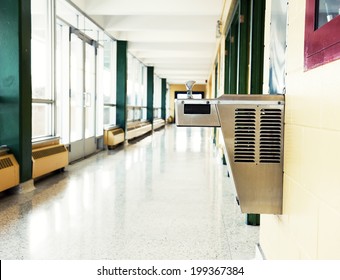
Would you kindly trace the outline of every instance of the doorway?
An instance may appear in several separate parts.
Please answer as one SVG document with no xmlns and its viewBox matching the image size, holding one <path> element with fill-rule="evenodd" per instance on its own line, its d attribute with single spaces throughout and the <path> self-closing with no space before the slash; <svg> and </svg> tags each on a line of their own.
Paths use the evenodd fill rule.
<svg viewBox="0 0 340 280">
<path fill-rule="evenodd" d="M 70 99 L 69 106 L 70 110 L 69 119 L 70 123 L 69 128 L 70 141 L 69 150 L 69 161 L 71 162 L 83 158 L 96 152 L 96 78 L 96 59 L 97 45 L 95 41 L 89 38 L 77 29 L 70 28 Z"/>
</svg>

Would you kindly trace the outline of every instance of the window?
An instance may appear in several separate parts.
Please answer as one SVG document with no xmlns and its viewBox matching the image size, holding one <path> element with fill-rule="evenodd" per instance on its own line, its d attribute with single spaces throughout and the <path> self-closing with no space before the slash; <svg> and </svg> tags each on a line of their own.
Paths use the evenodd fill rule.
<svg viewBox="0 0 340 280">
<path fill-rule="evenodd" d="M 127 113 L 127 122 L 141 121 L 146 120 L 146 116 L 147 112 L 146 107 L 147 107 L 146 88 L 146 79 L 147 77 L 146 72 L 147 68 L 143 64 L 130 54 L 128 54 L 128 69 L 127 92 L 127 106 L 128 104 Z"/>
<path fill-rule="evenodd" d="M 306 5 L 305 32 L 305 70 L 311 69 L 340 58 L 340 17 L 338 16 L 340 11 L 340 0 L 307 0 Z"/>
<path fill-rule="evenodd" d="M 104 111 L 103 112 L 103 122 L 105 126 L 112 125 L 116 124 L 116 66 L 116 42 L 106 35 L 104 35 L 104 44 L 102 56 L 102 64 L 101 62 L 102 67 L 101 74 L 102 78 L 101 82 L 98 81 L 99 90 L 103 92 Z"/>
<path fill-rule="evenodd" d="M 317 7 L 317 20 L 316 25 L 317 23 L 317 29 L 321 27 L 332 20 L 339 15 L 340 11 L 340 1 L 338 0 L 319 0 L 319 3 Z"/>
<path fill-rule="evenodd" d="M 55 136 L 60 137 L 61 142 L 65 144 L 93 137 L 102 137 L 104 125 L 115 125 L 116 121 L 116 42 L 99 27 L 76 8 L 65 0 L 31 0 L 31 10 L 32 32 L 31 36 L 32 106 L 32 137 L 34 141 Z M 73 88 L 80 95 L 72 95 Z"/>
<path fill-rule="evenodd" d="M 53 135 L 52 134 L 51 127 L 52 121 L 51 116 L 52 118 L 52 104 L 48 104 L 44 102 L 40 103 L 36 102 L 32 104 L 32 121 L 33 119 L 32 128 L 32 132 L 33 138 L 39 138 L 49 136 Z"/>
<path fill-rule="evenodd" d="M 53 74 L 51 60 L 52 62 L 52 11 L 51 6 L 52 4 L 50 0 L 31 0 L 32 20 L 31 56 L 32 86 L 32 138 L 34 139 L 51 136 L 54 134 L 53 117 L 53 111 L 54 97 L 52 93 L 52 76 Z"/>
<path fill-rule="evenodd" d="M 187 92 L 183 91 L 175 91 L 175 99 L 188 99 Z M 193 91 L 192 93 L 193 97 L 193 99 L 203 99 L 204 97 L 204 92 Z"/>
<path fill-rule="evenodd" d="M 162 97 L 162 80 L 158 76 L 154 75 L 154 99 L 153 110 L 153 114 L 154 118 L 161 118 L 161 109 L 162 103 L 161 105 Z"/>
</svg>

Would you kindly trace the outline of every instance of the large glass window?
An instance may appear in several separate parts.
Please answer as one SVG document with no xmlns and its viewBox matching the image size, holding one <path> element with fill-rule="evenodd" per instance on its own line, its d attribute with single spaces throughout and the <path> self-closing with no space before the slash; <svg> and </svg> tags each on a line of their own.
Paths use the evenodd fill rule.
<svg viewBox="0 0 340 280">
<path fill-rule="evenodd" d="M 109 126 L 116 124 L 116 42 L 114 41 L 106 35 L 104 35 L 104 42 L 103 46 L 102 53 L 98 53 L 102 55 L 102 57 L 99 56 L 101 68 L 100 72 L 102 77 L 100 82 L 98 82 L 98 90 L 102 91 L 104 107 L 103 116 L 103 121 L 104 125 Z"/>
<path fill-rule="evenodd" d="M 32 139 L 44 138 L 58 135 L 63 143 L 67 144 L 80 139 L 103 135 L 103 126 L 116 124 L 116 45 L 114 40 L 105 34 L 105 32 L 84 14 L 65 0 L 31 0 L 32 20 L 32 33 L 31 37 L 32 57 Z"/>
<path fill-rule="evenodd" d="M 154 109 L 153 114 L 154 118 L 161 118 L 161 113 L 162 89 L 162 83 L 161 78 L 160 78 L 156 75 L 154 75 L 154 102 L 153 107 Z"/>
<path fill-rule="evenodd" d="M 127 122 L 139 121 L 146 120 L 146 114 L 147 110 L 146 109 L 147 105 L 146 90 L 146 68 L 143 64 L 130 54 L 128 54 L 128 70 L 127 93 Z"/>
<path fill-rule="evenodd" d="M 51 0 L 31 0 L 32 20 L 31 53 L 32 88 L 32 139 L 50 136 L 54 134 L 53 117 L 53 111 L 54 97 L 52 93 L 53 84 L 52 57 L 52 25 L 53 27 L 52 20 L 52 4 Z"/>
</svg>

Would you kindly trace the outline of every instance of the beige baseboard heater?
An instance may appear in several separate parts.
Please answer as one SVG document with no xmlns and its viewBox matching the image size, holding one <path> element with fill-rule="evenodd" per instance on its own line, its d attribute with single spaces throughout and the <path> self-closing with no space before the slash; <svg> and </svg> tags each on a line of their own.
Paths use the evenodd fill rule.
<svg viewBox="0 0 340 280">
<path fill-rule="evenodd" d="M 125 133 L 123 129 L 117 126 L 112 126 L 114 127 L 108 127 L 104 129 L 104 145 L 110 148 L 114 147 L 123 142 L 124 142 L 125 138 Z"/>
<path fill-rule="evenodd" d="M 158 118 L 156 119 L 154 119 L 153 122 L 153 130 L 156 130 L 160 128 L 165 126 L 165 120 Z"/>
<path fill-rule="evenodd" d="M 13 187 L 19 185 L 19 165 L 15 158 L 13 154 L 9 153 L 9 150 L 6 148 L 0 148 L 0 192 Z"/>
<path fill-rule="evenodd" d="M 32 144 L 32 178 L 35 179 L 42 176 L 52 172 L 58 170 L 65 168 L 69 163 L 68 151 L 64 144 L 60 144 L 59 139 L 52 139 L 54 140 L 49 140 L 36 143 Z"/>
<path fill-rule="evenodd" d="M 148 121 L 135 121 L 133 122 L 127 123 L 127 128 L 126 139 L 129 140 L 142 136 L 147 133 L 151 131 L 152 131 L 152 124 Z"/>
<path fill-rule="evenodd" d="M 193 127 L 220 127 L 224 138 L 224 152 L 227 160 L 228 170 L 235 187 L 242 213 L 271 214 L 282 214 L 283 172 L 283 141 L 284 119 L 284 95 L 224 95 L 216 99 L 185 99 L 176 101 L 176 126 Z"/>
</svg>

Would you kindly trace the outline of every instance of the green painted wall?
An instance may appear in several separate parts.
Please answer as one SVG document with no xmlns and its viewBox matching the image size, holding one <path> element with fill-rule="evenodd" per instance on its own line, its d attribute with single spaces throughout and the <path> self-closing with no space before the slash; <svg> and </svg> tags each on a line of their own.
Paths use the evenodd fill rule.
<svg viewBox="0 0 340 280">
<path fill-rule="evenodd" d="M 252 39 L 251 37 L 252 42 L 251 46 L 252 46 L 251 75 L 250 94 L 259 94 L 263 92 L 263 71 L 264 49 L 264 36 L 265 16 L 265 12 L 266 0 L 253 0 L 253 7 L 252 30 Z"/>
<path fill-rule="evenodd" d="M 231 93 L 230 84 L 230 66 L 231 62 L 230 51 L 231 47 L 230 38 L 230 30 L 226 36 L 225 45 L 225 75 L 224 90 L 224 94 L 229 94 Z"/>
<path fill-rule="evenodd" d="M 147 120 L 151 122 L 152 124 L 154 118 L 153 113 L 154 94 L 154 67 L 147 67 Z"/>
<path fill-rule="evenodd" d="M 249 62 L 249 55 L 250 21 L 250 0 L 241 0 L 239 10 L 240 13 L 239 18 L 239 31 L 240 35 L 239 40 L 239 77 L 238 94 L 247 94 L 248 92 Z"/>
<path fill-rule="evenodd" d="M 117 69 L 116 73 L 117 77 L 116 90 L 117 88 L 116 113 L 116 124 L 125 130 L 126 126 L 126 113 L 127 91 L 127 41 L 117 41 Z"/>
<path fill-rule="evenodd" d="M 239 69 L 238 62 L 238 55 L 239 39 L 238 41 L 239 35 L 239 27 L 238 16 L 236 15 L 231 26 L 230 32 L 231 36 L 230 41 L 230 94 L 237 94 L 238 92 Z"/>
<path fill-rule="evenodd" d="M 31 51 L 30 47 L 31 31 L 31 0 L 2 0 L 0 7 L 0 59 L 1 63 L 0 70 L 0 145 L 7 145 L 14 154 L 20 166 L 20 181 L 24 182 L 31 179 L 32 170 L 31 155 L 32 150 L 31 141 L 31 118 L 32 114 L 31 103 Z"/>
<path fill-rule="evenodd" d="M 166 83 L 167 85 L 166 79 L 162 79 L 161 82 L 162 80 L 162 92 L 161 109 L 161 118 L 165 120 L 166 118 L 166 94 L 167 90 Z"/>
<path fill-rule="evenodd" d="M 226 94 L 235 94 L 262 93 L 263 73 L 264 30 L 265 10 L 265 0 L 238 0 L 230 27 L 226 33 L 225 50 L 225 87 L 224 89 Z M 246 214 L 246 224 L 256 225 L 260 224 L 260 214 Z M 249 84 L 249 74 L 250 76 L 250 87 Z"/>
</svg>

